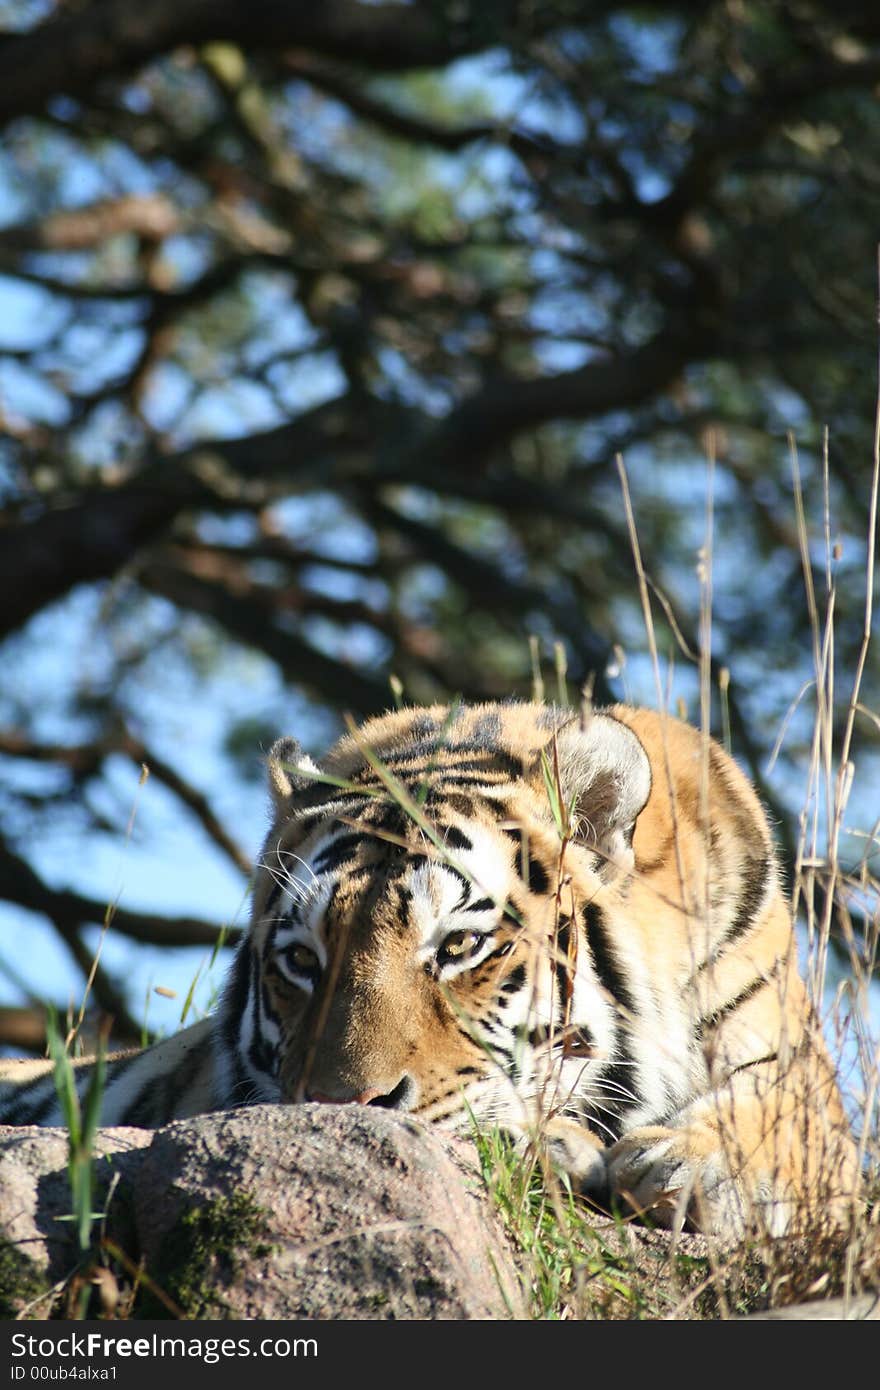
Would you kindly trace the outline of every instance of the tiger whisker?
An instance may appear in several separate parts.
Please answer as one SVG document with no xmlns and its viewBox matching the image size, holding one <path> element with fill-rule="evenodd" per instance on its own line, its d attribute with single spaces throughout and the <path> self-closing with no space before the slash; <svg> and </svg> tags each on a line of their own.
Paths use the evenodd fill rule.
<svg viewBox="0 0 880 1390">
<path fill-rule="evenodd" d="M 310 874 L 313 883 L 318 883 L 318 877 L 308 862 L 291 850 L 281 850 L 280 842 L 276 845 L 275 852 L 276 857 L 281 863 L 285 857 L 290 858 L 303 867 Z"/>
<path fill-rule="evenodd" d="M 262 867 L 266 870 L 278 887 L 287 892 L 301 905 L 307 902 L 314 894 L 319 881 L 313 873 L 313 883 L 304 884 L 293 876 L 283 865 L 276 866 L 264 858 L 260 861 Z"/>
</svg>

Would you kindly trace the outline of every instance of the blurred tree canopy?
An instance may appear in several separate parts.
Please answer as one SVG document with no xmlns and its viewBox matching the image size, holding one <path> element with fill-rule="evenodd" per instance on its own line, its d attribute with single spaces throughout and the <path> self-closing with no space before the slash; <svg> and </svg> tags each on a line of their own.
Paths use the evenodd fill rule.
<svg viewBox="0 0 880 1390">
<path fill-rule="evenodd" d="M 880 204 L 880 8 L 871 0 L 713 0 L 625 5 L 598 0 L 455 0 L 297 5 L 268 0 L 0 0 L 0 802 L 0 898 L 49 922 L 85 979 L 93 962 L 88 927 L 106 919 L 104 887 L 83 892 L 62 853 L 40 854 L 58 823 L 125 840 L 130 819 L 106 792 L 114 767 L 143 765 L 243 877 L 257 830 L 218 810 L 217 785 L 187 754 L 187 736 L 162 740 L 162 672 L 197 730 L 199 681 L 237 673 L 244 651 L 278 674 L 273 705 L 230 701 L 218 735 L 230 779 L 257 760 L 283 705 L 314 712 L 322 736 L 343 712 L 360 717 L 392 703 L 391 681 L 411 701 L 530 693 L 530 636 L 546 664 L 561 650 L 571 691 L 590 681 L 598 698 L 653 694 L 638 655 L 647 648 L 617 458 L 624 459 L 659 641 L 696 691 L 705 583 L 697 578 L 711 457 L 714 565 L 711 674 L 732 745 L 775 808 L 790 861 L 797 841 L 791 797 L 763 771 L 786 712 L 812 671 L 815 632 L 804 593 L 792 456 L 805 493 L 816 591 L 834 587 L 836 668 L 852 673 L 863 641 L 876 379 L 877 215 Z M 112 932 L 153 946 L 212 943 L 216 920 L 114 906 Z M 124 1039 L 139 1032 L 123 982 L 99 963 L 91 990 Z M 32 979 L 21 1006 L 0 1011 L 0 1041 L 40 1046 Z M 782 748 L 781 773 L 806 755 L 813 721 L 799 707 Z M 878 721 L 863 717 L 857 736 L 871 761 Z"/>
</svg>

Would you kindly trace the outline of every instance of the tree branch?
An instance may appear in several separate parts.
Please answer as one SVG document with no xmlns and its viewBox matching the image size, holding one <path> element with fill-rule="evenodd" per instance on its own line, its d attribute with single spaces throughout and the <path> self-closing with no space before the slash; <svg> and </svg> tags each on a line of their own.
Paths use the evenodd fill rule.
<svg viewBox="0 0 880 1390">
<path fill-rule="evenodd" d="M 585 419 L 639 404 L 669 386 L 706 345 L 696 329 L 691 336 L 663 334 L 627 354 L 556 375 L 523 380 L 509 375 L 494 379 L 437 422 L 407 407 L 371 401 L 369 411 L 352 414 L 348 398 L 328 403 L 276 429 L 242 439 L 218 440 L 148 464 L 132 482 L 82 492 L 78 501 L 49 510 L 32 521 L 10 527 L 0 551 L 0 633 L 8 632 L 77 583 L 113 576 L 188 507 L 227 509 L 254 503 L 248 479 L 262 478 L 261 488 L 274 476 L 282 477 L 288 491 L 294 475 L 300 486 L 317 480 L 324 487 L 360 477 L 435 483 L 442 490 L 444 478 L 484 469 L 492 451 L 521 431 L 555 419 Z M 365 455 L 376 437 L 391 441 L 374 462 Z M 364 688 L 365 709 L 376 707 Z M 264 631 L 275 650 L 279 639 Z M 292 673 L 290 660 L 282 660 L 283 669 Z"/>
<path fill-rule="evenodd" d="M 275 622 L 276 607 L 256 598 L 234 594 L 220 584 L 203 579 L 165 561 L 147 562 L 139 571 L 139 580 L 149 591 L 160 594 L 175 603 L 216 620 L 227 633 L 248 645 L 262 649 L 276 662 L 286 677 L 297 685 L 315 690 L 332 705 L 359 716 L 385 711 L 391 702 L 391 692 L 387 681 L 343 660 L 335 660 L 314 647 L 297 633 Z"/>
<path fill-rule="evenodd" d="M 591 629 L 577 607 L 544 588 L 514 579 L 481 557 L 456 545 L 436 527 L 404 515 L 372 493 L 360 497 L 360 509 L 378 527 L 390 528 L 409 541 L 419 555 L 436 565 L 468 594 L 472 605 L 484 607 L 494 613 L 502 612 L 514 617 L 518 628 L 523 629 L 530 612 L 547 614 L 556 625 L 560 635 L 568 638 L 575 665 L 571 676 L 579 684 L 592 675 L 597 700 L 608 701 L 612 698 L 604 674 L 610 650 L 609 644 Z"/>
<path fill-rule="evenodd" d="M 416 143 L 428 144 L 453 153 L 480 141 L 489 140 L 510 149 L 526 161 L 534 157 L 557 157 L 564 152 L 569 159 L 580 153 L 575 146 L 564 147 L 544 136 L 540 137 L 496 123 L 478 122 L 465 125 L 443 124 L 402 111 L 372 96 L 342 71 L 305 53 L 297 52 L 288 56 L 285 66 L 292 75 L 301 78 L 349 108 L 355 115 L 395 137 Z"/>
<path fill-rule="evenodd" d="M 102 925 L 109 920 L 113 930 L 135 940 L 165 947 L 200 946 L 215 947 L 223 929 L 219 925 L 194 917 L 163 917 L 135 912 L 88 898 L 75 892 L 50 888 L 28 863 L 5 844 L 0 844 L 0 898 L 49 917 L 70 942 L 70 934 L 86 924 Z M 232 943 L 241 936 L 240 928 L 227 927 L 224 938 Z"/>
<path fill-rule="evenodd" d="M 87 98 L 94 83 L 104 76 L 118 76 L 182 45 L 221 41 L 242 45 L 247 50 L 273 52 L 289 47 L 300 47 L 388 71 L 439 65 L 498 41 L 499 31 L 515 21 L 519 7 L 511 0 L 497 0 L 467 8 L 458 20 L 442 5 L 361 4 L 356 0 L 321 0 L 321 4 L 292 4 L 284 0 L 188 0 L 101 0 L 62 12 L 30 32 L 5 39 L 0 46 L 0 123 L 16 116 L 39 112 L 50 98 L 60 93 Z"/>
</svg>

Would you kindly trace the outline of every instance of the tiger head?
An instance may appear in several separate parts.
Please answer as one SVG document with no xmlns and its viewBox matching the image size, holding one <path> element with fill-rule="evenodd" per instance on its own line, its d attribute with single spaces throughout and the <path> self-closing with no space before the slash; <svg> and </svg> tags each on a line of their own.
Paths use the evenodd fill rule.
<svg viewBox="0 0 880 1390">
<path fill-rule="evenodd" d="M 608 1057 L 616 1037 L 613 1007 L 588 959 L 583 930 L 608 896 L 625 890 L 635 822 L 651 791 L 650 765 L 636 734 L 609 713 L 578 714 L 536 703 L 404 710 L 373 720 L 335 745 L 319 769 L 291 738 L 275 743 L 268 760 L 274 811 L 255 881 L 251 927 L 238 956 L 222 1013 L 234 1030 L 236 1088 L 241 1100 L 356 1102 L 418 1112 L 425 1120 L 460 1127 L 468 1113 L 504 1125 L 539 1105 L 582 1117 L 580 1099 L 592 1058 Z"/>
</svg>

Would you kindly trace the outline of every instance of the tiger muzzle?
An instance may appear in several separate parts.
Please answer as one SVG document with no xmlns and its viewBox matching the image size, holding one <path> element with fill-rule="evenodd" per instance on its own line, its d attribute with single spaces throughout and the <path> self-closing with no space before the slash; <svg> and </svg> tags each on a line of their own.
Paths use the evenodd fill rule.
<svg viewBox="0 0 880 1390">
<path fill-rule="evenodd" d="M 317 1089 L 305 1089 L 304 1100 L 329 1104 L 359 1104 L 406 1111 L 414 1108 L 417 1099 L 418 1089 L 414 1080 L 408 1074 L 404 1074 L 395 1086 L 389 1090 L 373 1087 L 348 1095 L 331 1095 Z"/>
</svg>

